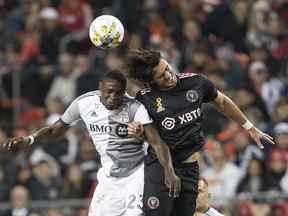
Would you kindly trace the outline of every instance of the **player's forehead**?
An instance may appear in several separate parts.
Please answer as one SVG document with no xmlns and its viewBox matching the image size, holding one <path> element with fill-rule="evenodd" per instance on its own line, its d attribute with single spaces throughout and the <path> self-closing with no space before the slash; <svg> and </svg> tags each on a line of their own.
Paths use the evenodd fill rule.
<svg viewBox="0 0 288 216">
<path fill-rule="evenodd" d="M 167 61 L 165 59 L 161 58 L 158 64 L 158 65 L 153 68 L 153 73 L 154 77 L 162 76 L 160 75 L 165 72 L 165 70 L 169 65 Z"/>
<path fill-rule="evenodd" d="M 110 89 L 108 90 L 111 90 L 119 91 L 119 89 L 122 89 L 121 83 L 119 81 L 112 79 L 105 79 L 101 81 L 102 84 L 104 89 L 106 90 Z"/>
</svg>

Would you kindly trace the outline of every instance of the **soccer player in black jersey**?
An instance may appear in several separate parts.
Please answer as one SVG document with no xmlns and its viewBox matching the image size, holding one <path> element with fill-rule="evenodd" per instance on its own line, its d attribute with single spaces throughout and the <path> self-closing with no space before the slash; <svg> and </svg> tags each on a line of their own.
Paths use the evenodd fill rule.
<svg viewBox="0 0 288 216">
<path fill-rule="evenodd" d="M 176 75 L 166 60 L 161 57 L 159 52 L 144 50 L 129 51 L 126 59 L 127 69 L 130 77 L 148 84 L 149 87 L 141 90 L 137 93 L 136 99 L 144 104 L 153 120 L 159 132 L 162 139 L 169 145 L 176 173 L 181 179 L 182 184 L 181 189 L 181 193 L 175 197 L 169 196 L 165 187 L 163 170 L 151 148 L 149 149 L 145 164 L 144 209 L 146 216 L 192 216 L 195 211 L 196 200 L 198 192 L 198 184 L 199 170 L 197 160 L 199 150 L 203 147 L 204 141 L 201 125 L 203 115 L 201 107 L 203 103 L 213 102 L 219 111 L 238 123 L 249 132 L 250 136 L 254 139 L 258 146 L 263 149 L 260 139 L 273 143 L 273 138 L 256 128 L 239 109 L 232 100 L 215 88 L 211 81 L 201 75 L 195 74 L 184 74 Z"/>
</svg>

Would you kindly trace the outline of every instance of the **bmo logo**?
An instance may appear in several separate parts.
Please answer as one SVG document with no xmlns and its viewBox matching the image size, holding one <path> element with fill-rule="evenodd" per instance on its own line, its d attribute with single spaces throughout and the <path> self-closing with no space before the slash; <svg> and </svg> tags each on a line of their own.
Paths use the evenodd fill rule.
<svg viewBox="0 0 288 216">
<path fill-rule="evenodd" d="M 108 125 L 101 125 L 93 124 L 89 124 L 89 127 L 90 131 L 98 134 L 111 133 L 112 129 L 112 127 Z"/>
<path fill-rule="evenodd" d="M 168 130 L 172 130 L 175 126 L 175 120 L 174 118 L 166 117 L 161 123 L 161 124 L 164 128 Z"/>
</svg>

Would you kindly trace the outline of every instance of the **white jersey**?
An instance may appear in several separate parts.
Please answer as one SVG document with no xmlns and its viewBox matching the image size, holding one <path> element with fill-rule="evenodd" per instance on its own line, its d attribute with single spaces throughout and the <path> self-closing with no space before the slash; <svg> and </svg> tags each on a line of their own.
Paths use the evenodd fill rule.
<svg viewBox="0 0 288 216">
<path fill-rule="evenodd" d="M 215 209 L 210 207 L 204 214 L 204 216 L 224 216 L 224 215 L 220 213 Z"/>
<path fill-rule="evenodd" d="M 129 175 L 144 161 L 144 154 L 143 141 L 128 136 L 127 124 L 131 122 L 139 122 L 144 125 L 152 123 L 152 120 L 144 106 L 141 103 L 134 99 L 124 96 L 123 103 L 117 110 L 108 110 L 100 101 L 100 91 L 93 91 L 82 95 L 73 101 L 62 116 L 60 120 L 69 125 L 80 119 L 84 121 L 95 146 L 100 155 L 103 168 L 106 175 L 116 177 L 124 177 Z"/>
</svg>

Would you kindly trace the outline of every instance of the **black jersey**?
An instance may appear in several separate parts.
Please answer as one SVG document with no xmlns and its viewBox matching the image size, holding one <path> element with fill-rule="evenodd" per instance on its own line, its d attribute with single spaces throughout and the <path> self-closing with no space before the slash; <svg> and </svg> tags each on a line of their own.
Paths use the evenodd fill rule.
<svg viewBox="0 0 288 216">
<path fill-rule="evenodd" d="M 203 103 L 214 100 L 217 96 L 217 90 L 210 80 L 201 75 L 195 74 L 182 74 L 177 76 L 177 84 L 173 89 L 162 91 L 150 88 L 144 89 L 138 92 L 136 98 L 145 105 L 145 106 L 153 120 L 159 132 L 162 139 L 168 144 L 174 163 L 178 163 L 184 160 L 194 153 L 202 148 L 204 139 L 202 129 L 201 131 L 202 111 L 201 107 Z M 148 156 L 151 159 L 155 159 L 155 156 L 150 148 Z"/>
</svg>

